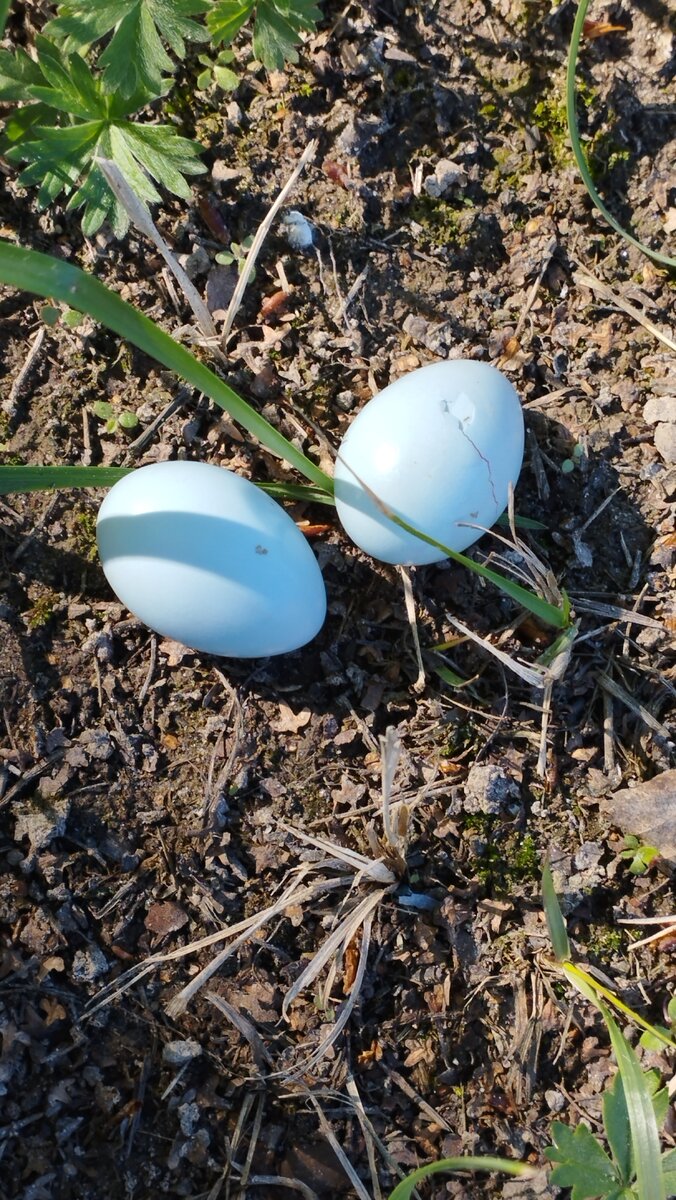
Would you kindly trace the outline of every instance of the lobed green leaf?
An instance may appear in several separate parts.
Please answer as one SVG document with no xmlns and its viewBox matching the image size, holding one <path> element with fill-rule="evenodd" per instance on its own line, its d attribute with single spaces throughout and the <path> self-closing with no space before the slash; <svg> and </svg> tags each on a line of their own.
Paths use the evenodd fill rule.
<svg viewBox="0 0 676 1200">
<path fill-rule="evenodd" d="M 257 5 L 253 39 L 254 54 L 268 70 L 280 70 L 286 62 L 297 62 L 298 56 L 295 48 L 299 41 L 301 32 L 312 32 L 322 14 L 312 0 L 260 0 Z"/>
<path fill-rule="evenodd" d="M 73 0 L 60 5 L 57 17 L 48 23 L 45 29 L 50 36 L 62 40 L 67 50 L 84 50 L 109 35 L 110 39 L 100 59 L 100 64 L 105 68 L 103 79 L 108 91 L 130 97 L 141 85 L 154 96 L 160 96 L 164 89 L 163 73 L 173 71 L 173 63 L 164 49 L 165 43 L 180 60 L 186 56 L 186 41 L 203 41 L 208 36 L 202 25 L 192 19 L 208 10 L 209 4 L 204 0 L 99 0 L 95 5 L 89 0 Z"/>
<path fill-rule="evenodd" d="M 207 16 L 207 26 L 213 43 L 217 44 L 222 43 L 227 46 L 232 42 L 237 34 L 250 18 L 254 10 L 256 0 L 220 0 L 213 4 Z"/>
<path fill-rule="evenodd" d="M 545 1150 L 545 1157 L 556 1165 L 550 1175 L 550 1181 L 558 1186 L 572 1188 L 571 1200 L 594 1200 L 599 1197 L 605 1197 L 613 1190 L 623 1186 L 612 1161 L 586 1124 L 581 1122 L 574 1128 L 554 1120 L 551 1131 L 554 1144 Z"/>
</svg>

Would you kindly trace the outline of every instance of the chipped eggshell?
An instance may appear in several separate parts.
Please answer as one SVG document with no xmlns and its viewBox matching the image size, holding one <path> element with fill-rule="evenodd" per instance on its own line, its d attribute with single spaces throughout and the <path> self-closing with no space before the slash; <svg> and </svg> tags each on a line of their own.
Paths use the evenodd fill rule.
<svg viewBox="0 0 676 1200">
<path fill-rule="evenodd" d="M 285 653 L 308 643 L 322 627 L 326 611 L 326 593 L 317 560 L 301 532 L 278 503 L 246 479 L 218 466 L 189 462 L 165 462 L 138 468 L 114 485 L 102 503 L 97 520 L 97 540 L 104 573 L 115 593 L 130 611 L 156 632 L 199 651 L 231 657 L 257 657 Z"/>
<path fill-rule="evenodd" d="M 383 561 L 402 564 L 422 564 L 444 560 L 443 552 L 399 528 L 378 506 L 374 496 L 409 524 L 456 551 L 462 551 L 481 536 L 481 531 L 468 525 L 490 527 L 507 507 L 510 484 L 516 485 L 524 453 L 524 423 L 519 397 L 509 381 L 493 366 L 472 360 L 451 360 L 425 366 L 398 379 L 366 404 L 351 424 L 341 444 L 335 470 L 336 511 L 346 532 L 361 549 Z"/>
</svg>

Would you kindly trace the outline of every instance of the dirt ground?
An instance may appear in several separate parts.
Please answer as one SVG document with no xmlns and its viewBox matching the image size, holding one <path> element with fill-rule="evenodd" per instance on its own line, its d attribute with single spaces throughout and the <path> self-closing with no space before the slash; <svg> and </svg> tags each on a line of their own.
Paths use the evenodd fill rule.
<svg viewBox="0 0 676 1200">
<path fill-rule="evenodd" d="M 361 405 L 394 378 L 428 361 L 468 356 L 501 366 L 524 401 L 528 450 L 516 497 L 516 512 L 544 527 L 521 532 L 570 595 L 581 626 L 565 673 L 553 692 L 544 777 L 538 772 L 543 696 L 476 643 L 460 637 L 442 660 L 430 648 L 458 637 L 452 616 L 507 654 L 531 664 L 553 635 L 472 574 L 451 564 L 416 569 L 413 580 L 427 678 L 421 690 L 400 577 L 348 545 L 330 508 L 296 508 L 294 517 L 323 527 L 310 536 L 328 587 L 329 613 L 321 634 L 301 652 L 261 661 L 212 659 L 151 635 L 111 594 L 96 557 L 94 526 L 100 491 L 3 497 L 0 626 L 0 1192 L 4 1200 L 90 1200 L 386 1196 L 402 1172 L 443 1155 L 492 1153 L 529 1161 L 538 1171 L 530 1182 L 437 1177 L 420 1191 L 429 1198 L 555 1196 L 542 1159 L 553 1118 L 600 1127 L 601 1093 L 614 1069 L 604 1028 L 584 1003 L 572 1004 L 551 970 L 540 898 L 539 865 L 548 853 L 576 951 L 649 1020 L 663 1023 L 673 984 L 673 940 L 630 951 L 640 931 L 617 920 L 673 913 L 672 873 L 676 855 L 673 808 L 657 829 L 644 783 L 674 766 L 674 533 L 676 358 L 645 322 L 674 339 L 674 278 L 613 234 L 592 207 L 566 143 L 563 88 L 573 9 L 532 0 L 450 0 L 325 6 L 322 28 L 285 73 L 246 75 L 235 96 L 191 94 L 191 64 L 181 70 L 175 119 L 204 145 L 209 173 L 196 182 L 189 210 L 172 200 L 155 217 L 219 318 L 233 288 L 233 269 L 213 263 L 218 251 L 253 234 L 310 139 L 319 145 L 290 202 L 315 225 L 317 253 L 295 253 L 275 225 L 235 323 L 229 381 L 323 465 Z M 281 464 L 245 440 L 224 415 L 149 360 L 92 323 L 44 327 L 32 298 L 2 293 L 2 462 L 126 464 L 185 458 L 224 464 L 257 480 L 293 477 Z M 675 22 L 665 3 L 646 0 L 593 13 L 627 28 L 583 43 L 581 129 L 607 204 L 643 239 L 666 250 L 676 225 Z M 85 266 L 174 333 L 191 321 L 154 252 L 139 236 L 83 238 L 76 219 L 56 208 L 40 215 L 8 167 L 0 207 L 2 236 Z M 302 834 L 368 855 L 380 828 L 381 736 L 396 728 L 402 747 L 393 793 L 411 808 L 406 869 L 396 886 L 380 890 Z M 180 1014 L 166 1006 L 223 947 L 214 935 L 275 903 L 295 878 L 313 894 L 293 898 L 240 945 Z M 365 897 L 376 896 L 367 925 L 282 1014 L 282 998 L 343 916 Z M 107 433 L 91 407 L 100 398 L 139 414 L 135 433 Z M 90 1016 L 88 1005 L 149 954 L 161 957 L 141 979 Z M 631 874 L 622 835 L 635 832 L 663 852 L 643 874 Z M 359 986 L 347 1023 L 321 1062 L 304 1066 Z M 614 796 L 636 783 L 644 825 L 614 816 Z M 519 562 L 500 542 L 484 536 L 472 555 Z M 286 276 L 292 290 L 282 311 L 265 304 Z M 18 388 L 16 382 L 40 328 L 46 334 Z M 437 673 L 441 665 L 469 681 L 455 689 Z M 216 944 L 162 958 L 212 934 Z M 335 1156 L 336 1138 L 363 1190 Z M 671 1074 L 662 1054 L 644 1054 L 644 1060 Z M 23 5 L 8 28 L 21 38 Z M 164 413 L 144 445 L 131 444 Z"/>
</svg>

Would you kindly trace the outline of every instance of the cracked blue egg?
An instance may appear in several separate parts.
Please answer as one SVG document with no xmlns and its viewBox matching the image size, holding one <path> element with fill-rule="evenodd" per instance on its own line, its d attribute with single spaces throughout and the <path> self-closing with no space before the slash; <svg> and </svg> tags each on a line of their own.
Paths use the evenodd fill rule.
<svg viewBox="0 0 676 1200">
<path fill-rule="evenodd" d="M 510 485 L 516 486 L 524 454 L 524 423 L 519 397 L 510 382 L 493 366 L 472 360 L 451 360 L 425 366 L 398 379 L 366 404 L 351 424 L 341 444 L 335 470 L 336 511 L 347 534 L 363 551 L 385 562 L 408 565 L 438 562 L 448 556 L 394 524 L 387 510 L 454 551 L 462 551 L 478 539 L 485 528 L 490 528 L 507 507 Z"/>
<path fill-rule="evenodd" d="M 317 560 L 301 532 L 281 506 L 248 480 L 216 465 L 191 462 L 165 462 L 138 468 L 116 483 L 104 499 L 97 519 L 97 542 L 104 573 L 115 594 L 131 612 L 156 632 L 196 650 L 229 657 L 257 657 L 286 653 L 307 644 L 321 628 L 326 614 L 326 592 Z"/>
</svg>

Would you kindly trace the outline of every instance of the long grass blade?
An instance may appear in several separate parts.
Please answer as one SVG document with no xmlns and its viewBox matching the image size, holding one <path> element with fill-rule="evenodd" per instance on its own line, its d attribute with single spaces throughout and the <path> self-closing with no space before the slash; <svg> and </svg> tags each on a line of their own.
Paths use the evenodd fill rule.
<svg viewBox="0 0 676 1200">
<path fill-rule="evenodd" d="M 622 1080 L 631 1133 L 633 1163 L 637 1179 L 638 1200 L 666 1200 L 666 1192 L 662 1169 L 659 1132 L 651 1096 L 648 1090 L 643 1070 L 633 1050 L 605 1006 L 598 1004 L 606 1023 Z"/>
<path fill-rule="evenodd" d="M 6 465 L 0 467 L 0 495 L 66 488 L 86 488 L 110 487 L 127 474 L 130 469 L 120 467 L 40 466 Z"/>
<path fill-rule="evenodd" d="M 455 551 L 411 525 L 388 509 L 388 515 L 392 521 L 407 532 L 416 536 L 421 540 L 441 551 L 448 557 L 474 573 L 486 579 L 539 618 L 543 622 L 556 628 L 563 629 L 568 622 L 564 610 L 550 603 L 508 578 L 459 552 Z"/>
<path fill-rule="evenodd" d="M 563 916 L 555 889 L 550 865 L 546 862 L 543 868 L 541 881 L 543 902 L 550 939 L 557 962 L 563 962 L 570 959 L 571 949 Z"/>
<path fill-rule="evenodd" d="M 621 226 L 605 205 L 596 188 L 581 144 L 576 106 L 576 70 L 580 43 L 587 11 L 589 6 L 589 0 L 580 0 L 571 37 L 568 60 L 566 90 L 566 102 L 568 129 L 574 156 L 583 181 L 593 202 L 610 226 L 627 241 L 656 262 L 668 267 L 676 267 L 676 259 L 658 251 L 649 248 Z"/>
<path fill-rule="evenodd" d="M 569 961 L 561 963 L 561 969 L 566 977 L 585 997 L 598 1006 L 600 1002 L 599 997 L 601 996 L 632 1022 L 636 1024 L 659 1040 L 662 1044 L 676 1051 L 676 1041 L 665 1031 L 659 1027 L 653 1025 L 620 999 L 614 992 L 607 988 L 580 967 Z"/>
<path fill-rule="evenodd" d="M 95 278 L 76 267 L 52 257 L 0 240 L 0 282 L 46 298 L 57 299 L 75 309 L 87 314 L 155 359 L 211 399 L 276 456 L 286 461 L 328 495 L 333 494 L 333 481 L 210 369 L 156 325 Z"/>
<path fill-rule="evenodd" d="M 0 495 L 17 494 L 51 489 L 109 487 L 136 468 L 94 466 L 86 467 L 77 465 L 67 466 L 0 465 Z M 298 501 L 308 503 L 318 503 L 334 506 L 333 498 L 317 486 L 272 481 L 260 483 L 256 481 L 259 488 L 279 500 Z"/>
<path fill-rule="evenodd" d="M 484 1157 L 460 1156 L 440 1160 L 417 1169 L 400 1182 L 390 1194 L 387 1200 L 409 1200 L 418 1184 L 426 1180 L 430 1175 L 444 1172 L 461 1171 L 501 1172 L 514 1176 L 522 1176 L 531 1174 L 531 1169 L 526 1164 L 496 1157 Z"/>
</svg>

